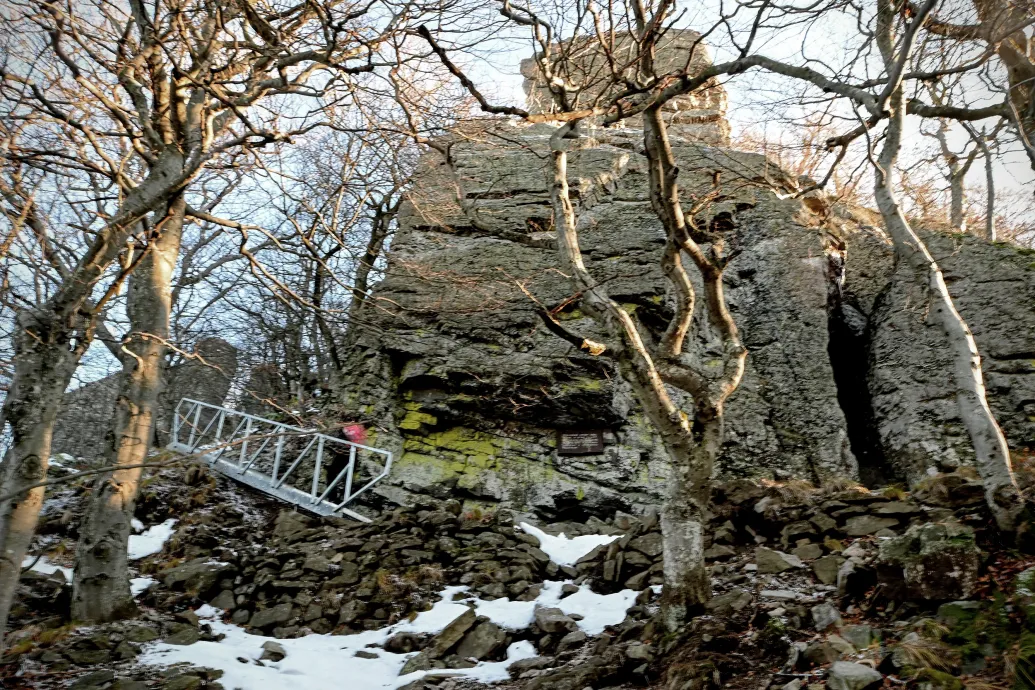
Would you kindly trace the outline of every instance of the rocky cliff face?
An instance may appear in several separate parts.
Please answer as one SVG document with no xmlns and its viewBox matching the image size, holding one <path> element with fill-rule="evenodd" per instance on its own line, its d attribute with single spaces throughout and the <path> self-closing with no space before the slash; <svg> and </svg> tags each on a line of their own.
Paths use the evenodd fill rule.
<svg viewBox="0 0 1035 690">
<path fill-rule="evenodd" d="M 565 323 L 582 334 L 599 336 L 592 321 L 571 305 L 572 291 L 554 256 L 547 176 L 549 126 L 522 126 L 492 121 L 471 124 L 451 138 L 449 160 L 429 152 L 399 221 L 387 272 L 361 324 L 355 325 L 349 375 L 340 387 L 343 402 L 373 425 L 379 444 L 398 453 L 391 480 L 378 491 L 401 503 L 423 493 L 489 503 L 503 501 L 562 516 L 572 511 L 632 510 L 658 501 L 667 477 L 667 461 L 630 393 L 607 363 L 579 352 L 543 329 L 534 313 L 534 300 L 560 311 Z M 726 272 L 729 304 L 750 352 L 744 382 L 728 402 L 728 439 L 719 470 L 722 475 L 794 477 L 817 481 L 846 476 L 874 483 L 918 480 L 934 467 L 968 462 L 967 439 L 958 419 L 939 332 L 925 321 L 926 297 L 916 281 L 896 265 L 885 235 L 814 196 L 795 199 L 796 184 L 762 156 L 713 145 L 725 139 L 724 122 L 673 133 L 685 199 L 717 195 L 697 213 L 697 220 L 723 232 L 734 257 Z M 580 240 L 589 268 L 649 331 L 658 331 L 672 308 L 658 263 L 664 237 L 648 202 L 642 131 L 632 128 L 588 129 L 570 156 L 571 187 L 579 205 Z M 1012 247 L 988 244 L 975 238 L 930 235 L 931 244 L 985 355 L 990 399 L 1015 449 L 1035 445 L 1035 314 L 1035 257 Z M 579 456 L 558 454 L 558 431 L 603 429 L 603 451 Z M 700 323 L 699 353 L 707 357 L 708 336 Z M 724 99 L 712 95 L 710 104 L 721 109 Z"/>
</svg>

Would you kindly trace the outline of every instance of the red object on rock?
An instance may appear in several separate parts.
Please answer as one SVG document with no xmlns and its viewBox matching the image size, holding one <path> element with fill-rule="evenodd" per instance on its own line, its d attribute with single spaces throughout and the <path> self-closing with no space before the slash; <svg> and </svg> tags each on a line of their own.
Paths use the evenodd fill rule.
<svg viewBox="0 0 1035 690">
<path fill-rule="evenodd" d="M 341 427 L 342 437 L 346 440 L 354 443 L 365 444 L 367 436 L 365 426 L 358 424 L 348 424 Z"/>
</svg>

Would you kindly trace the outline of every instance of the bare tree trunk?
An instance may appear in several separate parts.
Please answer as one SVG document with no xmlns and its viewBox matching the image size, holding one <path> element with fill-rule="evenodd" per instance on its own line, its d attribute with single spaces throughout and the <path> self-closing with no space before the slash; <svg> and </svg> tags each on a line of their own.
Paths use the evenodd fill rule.
<svg viewBox="0 0 1035 690">
<path fill-rule="evenodd" d="M 987 403 L 980 356 L 973 335 L 955 307 L 939 266 L 926 246 L 909 225 L 895 197 L 891 176 L 900 149 L 905 109 L 900 86 L 891 98 L 887 134 L 875 170 L 875 197 L 887 229 L 892 238 L 898 259 L 904 261 L 926 280 L 931 303 L 930 318 L 942 328 L 954 363 L 954 380 L 959 411 L 972 443 L 977 468 L 983 481 L 987 503 L 1001 530 L 1013 531 L 1017 518 L 1025 507 L 1013 475 L 1007 443 Z"/>
<path fill-rule="evenodd" d="M 14 370 L 13 381 L 4 404 L 4 419 L 11 425 L 14 443 L 7 453 L 2 466 L 2 487 L 5 495 L 45 480 L 50 455 L 53 430 L 63 394 L 89 341 L 82 328 L 61 321 L 44 309 L 22 311 L 16 318 Z M 20 576 L 22 563 L 36 528 L 45 490 L 38 486 L 3 504 L 0 515 L 0 631 L 5 631 L 8 617 Z M 77 342 L 73 348 L 68 347 L 73 338 Z"/>
<path fill-rule="evenodd" d="M 389 234 L 391 223 L 398 209 L 401 197 L 389 205 L 387 199 L 381 202 L 375 212 L 370 235 L 363 256 L 357 264 L 352 292 L 352 300 L 349 307 L 348 314 L 350 322 L 357 317 L 365 304 L 370 288 L 370 275 L 376 262 L 381 255 L 386 240 Z"/>
<path fill-rule="evenodd" d="M 705 567 L 704 548 L 704 531 L 710 516 L 708 509 L 712 468 L 721 446 L 721 419 L 702 423 L 695 419 L 694 424 L 703 432 L 690 447 L 669 448 L 668 453 L 673 462 L 668 495 L 662 508 L 661 521 L 663 540 L 663 622 L 667 630 L 677 630 L 689 616 L 699 613 L 711 595 L 711 584 Z"/>
<path fill-rule="evenodd" d="M 173 200 L 155 231 L 148 254 L 131 277 L 127 299 L 127 309 L 131 331 L 123 341 L 123 369 L 111 435 L 110 464 L 116 466 L 140 465 L 149 451 L 168 338 L 171 307 L 171 284 L 180 246 L 185 206 L 183 195 Z M 127 550 L 130 529 L 142 468 L 121 469 L 99 477 L 80 531 L 73 585 L 72 615 L 75 620 L 105 622 L 134 615 L 137 608 L 130 592 Z"/>
<path fill-rule="evenodd" d="M 953 171 L 949 176 L 950 188 L 950 221 L 951 229 L 955 232 L 965 232 L 966 226 L 964 212 L 964 200 L 963 175 L 959 175 L 957 171 Z"/>
<path fill-rule="evenodd" d="M 981 144 L 985 157 L 986 189 L 986 213 L 985 226 L 987 239 L 991 242 L 995 242 L 997 238 L 995 216 L 995 185 L 993 163 L 989 148 L 985 142 L 981 140 Z"/>
</svg>

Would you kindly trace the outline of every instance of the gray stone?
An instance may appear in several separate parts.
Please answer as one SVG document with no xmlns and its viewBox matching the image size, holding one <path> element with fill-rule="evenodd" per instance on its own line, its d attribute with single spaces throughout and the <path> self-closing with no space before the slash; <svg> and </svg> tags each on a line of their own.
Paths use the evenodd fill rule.
<svg viewBox="0 0 1035 690">
<path fill-rule="evenodd" d="M 749 592 L 739 589 L 734 589 L 732 591 L 712 597 L 706 604 L 707 610 L 717 616 L 727 616 L 734 612 L 742 610 L 752 602 L 753 598 Z"/>
<path fill-rule="evenodd" d="M 872 534 L 886 528 L 892 527 L 898 525 L 898 520 L 894 518 L 873 516 L 864 514 L 855 516 L 849 518 L 844 529 L 845 533 L 851 536 L 864 536 Z"/>
<path fill-rule="evenodd" d="M 432 659 L 437 659 L 442 656 L 464 638 L 465 634 L 475 623 L 477 616 L 474 610 L 469 608 L 451 622 L 439 633 L 433 639 L 421 653 L 426 654 Z"/>
<path fill-rule="evenodd" d="M 114 680 L 114 673 L 109 670 L 97 670 L 84 675 L 69 686 L 73 690 L 84 690 L 87 688 L 100 687 Z"/>
<path fill-rule="evenodd" d="M 576 621 L 565 614 L 559 608 L 540 607 L 536 607 L 534 615 L 535 622 L 542 631 L 549 634 L 556 633 L 566 633 L 574 631 L 577 627 Z"/>
<path fill-rule="evenodd" d="M 235 607 L 235 598 L 233 592 L 230 590 L 223 590 L 209 602 L 213 607 L 228 611 L 232 611 Z"/>
<path fill-rule="evenodd" d="M 808 645 L 804 652 L 804 656 L 812 665 L 819 666 L 823 666 L 836 661 L 842 657 L 842 652 L 827 641 L 821 640 Z"/>
<path fill-rule="evenodd" d="M 975 542 L 973 530 L 954 521 L 941 523 L 928 523 L 912 526 L 903 535 L 881 542 L 876 572 L 889 598 L 898 599 L 960 600 L 969 598 L 977 587 L 980 562 L 980 551 Z"/>
<path fill-rule="evenodd" d="M 829 644 L 844 656 L 847 656 L 855 653 L 856 649 L 850 642 L 839 635 L 835 634 L 829 634 L 827 637 L 827 643 Z"/>
<path fill-rule="evenodd" d="M 162 640 L 168 644 L 185 646 L 194 644 L 200 640 L 200 633 L 196 628 L 185 626 Z"/>
<path fill-rule="evenodd" d="M 587 634 L 581 630 L 577 630 L 562 637 L 558 644 L 558 653 L 560 653 L 579 646 L 586 642 L 588 638 Z"/>
<path fill-rule="evenodd" d="M 507 636 L 506 632 L 493 622 L 489 621 L 483 621 L 472 628 L 464 637 L 455 651 L 460 657 L 481 660 L 489 656 L 505 643 Z"/>
<path fill-rule="evenodd" d="M 159 635 L 154 629 L 141 625 L 135 625 L 126 629 L 126 639 L 132 642 L 139 643 L 146 643 L 158 639 Z"/>
<path fill-rule="evenodd" d="M 266 609 L 258 610 L 251 616 L 248 625 L 255 628 L 264 629 L 289 621 L 292 615 L 292 603 L 283 603 Z"/>
<path fill-rule="evenodd" d="M 366 610 L 366 605 L 363 601 L 356 599 L 352 599 L 343 604 L 339 612 L 339 623 L 348 625 L 356 621 Z"/>
<path fill-rule="evenodd" d="M 267 641 L 263 643 L 262 648 L 263 652 L 260 659 L 275 662 L 279 662 L 287 656 L 287 653 L 284 647 L 280 643 L 272 641 Z"/>
<path fill-rule="evenodd" d="M 843 557 L 832 554 L 820 558 L 813 562 L 812 567 L 817 579 L 822 583 L 828 585 L 832 585 L 836 583 L 839 569 L 845 561 Z"/>
<path fill-rule="evenodd" d="M 191 674 L 180 674 L 166 680 L 163 686 L 164 690 L 196 690 L 202 687 L 203 680 L 199 676 Z"/>
<path fill-rule="evenodd" d="M 755 554 L 755 561 L 758 567 L 758 573 L 778 573 L 795 568 L 800 568 L 804 566 L 800 558 L 796 556 L 764 547 L 757 547 Z"/>
<path fill-rule="evenodd" d="M 914 484 L 928 481 L 928 470 L 945 466 L 947 461 L 964 465 L 973 462 L 972 446 L 957 405 L 950 354 L 943 334 L 929 317 L 931 307 L 924 283 L 906 265 L 895 261 L 887 239 L 878 231 L 848 236 L 847 253 L 859 259 L 856 273 L 848 270 L 844 289 L 857 292 L 860 309 L 868 316 L 871 362 L 867 376 L 877 433 L 882 440 L 884 453 L 894 471 Z M 969 234 L 920 233 L 944 274 L 956 307 L 973 332 L 981 358 L 989 404 L 1012 447 L 1035 446 L 1035 367 L 1030 366 L 1030 353 L 1035 352 L 1035 263 L 1026 252 L 1005 243 L 990 243 Z"/>
<path fill-rule="evenodd" d="M 663 550 L 662 535 L 658 532 L 651 532 L 633 539 L 629 543 L 629 547 L 646 555 L 653 558 L 661 555 Z"/>
<path fill-rule="evenodd" d="M 879 631 L 866 624 L 856 624 L 852 625 L 846 625 L 841 628 L 840 635 L 854 646 L 856 649 L 863 650 L 867 649 L 878 640 L 880 639 Z"/>
<path fill-rule="evenodd" d="M 840 626 L 842 622 L 840 614 L 836 607 L 828 603 L 823 603 L 812 607 L 811 613 L 815 629 L 821 632 L 833 626 Z"/>
<path fill-rule="evenodd" d="M 972 620 L 979 614 L 983 607 L 982 602 L 978 601 L 955 601 L 953 602 L 948 602 L 939 606 L 937 614 L 938 619 L 944 621 L 954 624 L 959 622 Z"/>
<path fill-rule="evenodd" d="M 638 642 L 633 642 L 626 647 L 625 652 L 625 656 L 629 659 L 636 661 L 642 661 L 647 662 L 651 661 L 654 657 L 653 651 L 649 645 Z"/>
<path fill-rule="evenodd" d="M 830 690 L 866 690 L 880 686 L 883 682 L 883 676 L 871 667 L 855 663 L 843 661 L 835 661 L 831 666 L 828 672 L 827 685 Z"/>
<path fill-rule="evenodd" d="M 823 548 L 817 544 L 809 543 L 811 544 L 805 544 L 796 548 L 791 553 L 803 561 L 813 561 L 823 556 Z"/>
<path fill-rule="evenodd" d="M 709 560 L 723 560 L 736 555 L 736 550 L 729 546 L 719 544 L 715 544 L 704 551 L 705 558 Z"/>
<path fill-rule="evenodd" d="M 148 690 L 148 684 L 145 682 L 131 679 L 121 678 L 116 680 L 110 687 L 110 690 Z"/>
<path fill-rule="evenodd" d="M 418 671 L 427 670 L 431 668 L 434 661 L 428 653 L 421 651 L 406 661 L 399 673 L 400 676 Z"/>
<path fill-rule="evenodd" d="M 161 575 L 162 580 L 166 587 L 173 589 L 182 589 L 193 592 L 200 596 L 204 596 L 213 591 L 222 579 L 235 571 L 234 566 L 228 563 L 213 560 L 209 558 L 198 558 L 166 570 Z"/>
<path fill-rule="evenodd" d="M 508 666 L 508 670 L 512 677 L 521 677 L 522 674 L 528 671 L 532 671 L 547 668 L 551 666 L 553 662 L 549 657 L 538 656 L 517 661 Z"/>
</svg>

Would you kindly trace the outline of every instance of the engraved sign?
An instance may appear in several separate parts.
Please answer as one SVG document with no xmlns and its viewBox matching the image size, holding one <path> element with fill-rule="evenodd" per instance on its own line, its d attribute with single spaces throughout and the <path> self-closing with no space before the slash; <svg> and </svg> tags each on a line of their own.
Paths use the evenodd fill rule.
<svg viewBox="0 0 1035 690">
<path fill-rule="evenodd" d="M 602 453 L 604 447 L 602 430 L 579 430 L 577 431 L 558 431 L 557 446 L 558 455 L 577 455 Z"/>
</svg>

